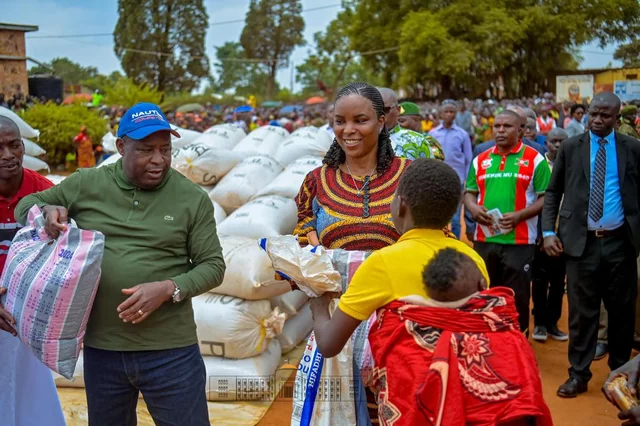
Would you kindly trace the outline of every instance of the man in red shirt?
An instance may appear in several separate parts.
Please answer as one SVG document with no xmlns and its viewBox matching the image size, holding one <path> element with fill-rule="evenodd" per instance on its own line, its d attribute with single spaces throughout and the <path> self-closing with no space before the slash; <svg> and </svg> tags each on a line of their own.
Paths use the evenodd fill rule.
<svg viewBox="0 0 640 426">
<path fill-rule="evenodd" d="M 43 424 L 61 426 L 65 424 L 64 419 L 51 373 L 16 336 L 13 319 L 2 308 L 0 303 L 0 357 L 2 364 L 0 371 L 0 383 L 9 384 L 3 387 L 0 393 L 0 410 L 3 414 L 2 424 L 11 426 L 23 424 Z M 23 168 L 24 147 L 17 124 L 6 117 L 0 116 L 0 270 L 3 269 L 11 243 L 15 235 L 24 224 L 18 224 L 14 217 L 14 210 L 19 201 L 27 195 L 47 189 L 53 186 L 51 182 L 37 173 Z M 29 405 L 15 402 L 29 400 Z M 7 290 L 1 289 L 0 296 Z M 32 410 L 35 405 L 39 410 Z"/>
</svg>

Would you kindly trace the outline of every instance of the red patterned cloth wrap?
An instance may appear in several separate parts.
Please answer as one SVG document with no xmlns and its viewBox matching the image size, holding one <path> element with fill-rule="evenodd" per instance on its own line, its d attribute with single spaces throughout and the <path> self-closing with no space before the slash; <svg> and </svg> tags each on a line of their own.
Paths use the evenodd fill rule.
<svg viewBox="0 0 640 426">
<path fill-rule="evenodd" d="M 457 309 L 411 305 L 396 300 L 378 312 L 378 323 L 371 331 L 369 338 L 375 362 L 374 383 L 378 393 L 380 424 L 398 426 L 402 425 L 453 426 L 526 425 L 547 426 L 553 424 L 549 410 L 543 398 L 540 376 L 532 348 L 519 330 L 512 289 L 498 287 L 477 293 Z"/>
</svg>

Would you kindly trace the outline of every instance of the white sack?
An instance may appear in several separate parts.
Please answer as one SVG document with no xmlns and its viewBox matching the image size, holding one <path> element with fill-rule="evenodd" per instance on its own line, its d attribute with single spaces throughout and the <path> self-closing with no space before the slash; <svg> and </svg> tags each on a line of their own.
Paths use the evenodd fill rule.
<svg viewBox="0 0 640 426">
<path fill-rule="evenodd" d="M 254 156 L 245 159 L 222 178 L 209 195 L 224 208 L 227 213 L 231 213 L 245 204 L 256 195 L 256 193 L 266 186 L 278 176 L 282 171 L 282 166 L 275 160 L 267 156 Z"/>
<path fill-rule="evenodd" d="M 250 238 L 257 240 L 264 237 L 269 237 L 290 234 L 294 231 L 297 220 L 297 207 L 294 200 L 278 196 L 266 196 L 255 199 L 236 210 L 218 227 L 218 232 L 222 235 L 238 236 Z"/>
<path fill-rule="evenodd" d="M 15 113 L 7 108 L 0 106 L 0 116 L 4 116 L 10 119 L 18 126 L 20 133 L 21 137 L 26 138 L 38 138 L 40 132 L 36 129 L 33 128 L 28 124 L 20 117 Z"/>
<path fill-rule="evenodd" d="M 193 142 L 196 143 L 200 143 L 218 149 L 233 149 L 242 139 L 246 137 L 246 133 L 240 128 L 231 124 L 220 124 L 212 127 L 208 129 Z"/>
<path fill-rule="evenodd" d="M 296 197 L 302 185 L 307 174 L 313 170 L 322 166 L 322 158 L 318 157 L 307 156 L 298 159 L 287 166 L 285 170 L 281 173 L 267 186 L 258 192 L 257 197 L 268 195 L 277 195 L 292 199 Z"/>
<path fill-rule="evenodd" d="M 282 331 L 286 315 L 276 310 L 272 311 L 268 300 L 249 301 L 233 297 L 210 293 L 206 293 L 192 299 L 194 313 L 200 349 L 201 354 L 240 359 L 252 357 L 260 354 L 265 351 L 271 340 Z"/>
<path fill-rule="evenodd" d="M 227 217 L 227 215 L 223 208 L 217 203 L 213 200 L 211 200 L 214 208 L 214 218 L 217 226 L 219 226 Z"/>
<path fill-rule="evenodd" d="M 85 388 L 84 380 L 83 359 L 83 351 L 79 355 L 74 371 L 73 378 L 69 380 L 58 374 L 59 373 L 52 372 L 56 386 L 63 388 Z"/>
<path fill-rule="evenodd" d="M 46 151 L 44 149 L 34 142 L 28 139 L 24 138 L 22 138 L 22 140 L 24 144 L 25 150 L 25 154 L 34 157 L 38 157 L 41 155 L 46 154 Z"/>
<path fill-rule="evenodd" d="M 211 290 L 212 293 L 227 295 L 249 300 L 262 300 L 286 293 L 291 291 L 290 284 L 286 281 L 275 279 L 275 272 L 267 255 L 258 245 L 256 240 L 240 237 L 225 236 L 221 234 L 220 241 L 226 266 L 225 276 L 221 285 Z"/>
<path fill-rule="evenodd" d="M 112 164 L 116 163 L 121 157 L 122 156 L 118 153 L 110 155 L 106 160 L 105 160 L 98 165 L 97 168 L 98 168 Z"/>
<path fill-rule="evenodd" d="M 271 305 L 273 309 L 278 308 L 282 312 L 286 314 L 288 318 L 297 314 L 309 300 L 309 297 L 304 292 L 297 290 L 293 290 L 279 296 L 271 298 Z"/>
<path fill-rule="evenodd" d="M 57 185 L 61 183 L 66 177 L 67 176 L 53 175 L 49 174 L 46 176 L 45 177 L 49 180 L 55 185 Z"/>
<path fill-rule="evenodd" d="M 182 148 L 173 152 L 172 166 L 191 181 L 197 184 L 204 185 L 213 185 L 237 165 L 242 159 L 242 155 L 233 152 L 229 150 L 215 149 L 202 144 L 191 144 L 182 147 Z"/>
<path fill-rule="evenodd" d="M 178 149 L 190 144 L 194 142 L 202 133 L 195 131 L 182 128 L 175 125 L 171 124 L 171 128 L 179 133 L 181 137 L 177 138 L 172 135 L 171 138 L 172 142 L 172 146 L 174 149 Z"/>
<path fill-rule="evenodd" d="M 51 171 L 47 163 L 37 158 L 28 155 L 24 155 L 23 160 L 23 167 L 30 170 L 35 171 Z"/>
<path fill-rule="evenodd" d="M 311 156 L 324 157 L 332 143 L 331 138 L 327 132 L 315 127 L 305 127 L 297 130 L 288 137 L 279 147 L 275 155 L 276 159 L 283 164 L 287 165 L 304 156 Z"/>
<path fill-rule="evenodd" d="M 309 335 L 313 329 L 313 319 L 309 303 L 307 303 L 298 314 L 288 319 L 285 323 L 282 333 L 276 337 L 281 346 L 282 352 L 284 355 L 297 347 L 300 343 L 305 342 Z"/>
<path fill-rule="evenodd" d="M 207 400 L 212 401 L 233 401 L 264 400 L 273 395 L 275 383 L 274 378 L 281 356 L 281 350 L 278 342 L 274 339 L 270 343 L 266 351 L 258 356 L 240 360 L 230 359 L 213 356 L 203 356 L 206 371 L 207 383 Z"/>
<path fill-rule="evenodd" d="M 282 143 L 288 135 L 287 130 L 281 127 L 271 126 L 262 126 L 250 133 L 235 146 L 234 151 L 243 153 L 246 155 L 263 155 L 274 156 Z"/>
<path fill-rule="evenodd" d="M 112 134 L 114 133 L 108 132 L 102 137 L 101 144 L 105 153 L 118 153 L 116 144 L 117 138 L 117 137 Z"/>
</svg>

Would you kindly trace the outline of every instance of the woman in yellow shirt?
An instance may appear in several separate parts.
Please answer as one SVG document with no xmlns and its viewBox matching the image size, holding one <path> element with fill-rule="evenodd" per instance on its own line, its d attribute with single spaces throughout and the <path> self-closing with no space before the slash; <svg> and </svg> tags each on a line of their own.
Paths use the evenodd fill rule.
<svg viewBox="0 0 640 426">
<path fill-rule="evenodd" d="M 319 350 L 327 358 L 338 354 L 359 324 L 370 317 L 375 311 L 391 302 L 411 296 L 428 297 L 422 279 L 422 273 L 425 266 L 438 251 L 445 248 L 452 248 L 469 256 L 477 264 L 488 283 L 489 279 L 483 259 L 466 244 L 443 234 L 442 230 L 450 221 L 458 206 L 461 196 L 459 178 L 453 169 L 441 161 L 430 159 L 420 159 L 413 162 L 402 176 L 391 206 L 393 223 L 401 236 L 397 243 L 374 252 L 358 269 L 347 290 L 340 298 L 338 308 L 330 318 L 328 308 L 332 295 L 328 294 L 312 300 L 311 305 L 314 316 L 314 331 Z"/>
</svg>

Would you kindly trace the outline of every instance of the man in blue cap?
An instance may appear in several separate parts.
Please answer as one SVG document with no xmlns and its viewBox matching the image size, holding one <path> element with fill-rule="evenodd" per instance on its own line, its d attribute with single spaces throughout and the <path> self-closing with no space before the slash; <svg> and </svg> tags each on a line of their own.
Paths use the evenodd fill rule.
<svg viewBox="0 0 640 426">
<path fill-rule="evenodd" d="M 25 197 L 16 208 L 16 219 L 25 224 L 28 211 L 34 204 L 39 205 L 46 215 L 46 232 L 54 239 L 66 228 L 68 218 L 73 218 L 80 228 L 98 230 L 106 236 L 101 278 L 84 339 L 84 375 L 90 425 L 135 425 L 138 396 L 141 391 L 156 425 L 209 425 L 205 388 L 206 372 L 199 349 L 191 298 L 208 291 L 221 284 L 226 269 L 216 231 L 213 206 L 204 191 L 171 168 L 171 135 L 180 136 L 171 127 L 159 107 L 148 103 L 140 103 L 129 109 L 120 122 L 116 144 L 122 158 L 115 163 L 101 168 L 80 169 L 54 188 Z"/>
</svg>

